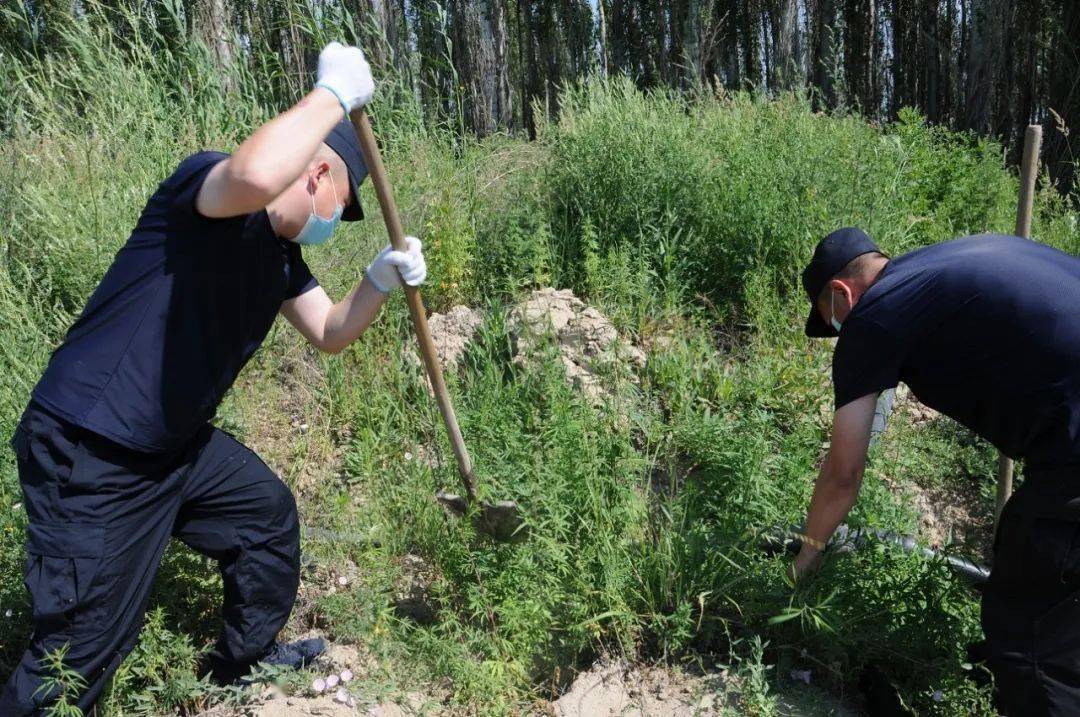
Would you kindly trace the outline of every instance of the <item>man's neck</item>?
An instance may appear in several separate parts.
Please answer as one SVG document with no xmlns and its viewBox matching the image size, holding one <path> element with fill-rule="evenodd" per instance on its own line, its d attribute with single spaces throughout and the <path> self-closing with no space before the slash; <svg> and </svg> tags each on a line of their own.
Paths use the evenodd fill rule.
<svg viewBox="0 0 1080 717">
<path fill-rule="evenodd" d="M 864 292 L 876 283 L 882 275 L 890 260 L 888 258 L 882 257 L 871 269 L 868 273 L 869 277 L 866 282 Z"/>
</svg>

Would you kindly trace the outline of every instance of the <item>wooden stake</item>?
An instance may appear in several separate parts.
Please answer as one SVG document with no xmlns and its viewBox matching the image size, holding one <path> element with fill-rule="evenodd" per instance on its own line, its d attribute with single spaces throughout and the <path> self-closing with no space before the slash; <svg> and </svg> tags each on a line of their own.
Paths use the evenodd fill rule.
<svg viewBox="0 0 1080 717">
<path fill-rule="evenodd" d="M 1021 181 L 1017 212 L 1016 235 L 1025 238 L 1030 238 L 1034 194 L 1042 132 L 1042 125 L 1029 125 L 1026 131 L 1021 171 Z M 995 529 L 1001 513 L 1012 492 L 1014 465 L 1013 460 L 999 452 L 997 490 L 995 513 Z"/>
</svg>

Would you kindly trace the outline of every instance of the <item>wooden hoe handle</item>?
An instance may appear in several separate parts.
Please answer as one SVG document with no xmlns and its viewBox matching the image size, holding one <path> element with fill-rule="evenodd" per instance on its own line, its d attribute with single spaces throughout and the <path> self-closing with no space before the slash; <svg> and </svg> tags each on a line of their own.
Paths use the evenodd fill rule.
<svg viewBox="0 0 1080 717">
<path fill-rule="evenodd" d="M 464 442 L 452 403 L 446 387 L 442 369 L 428 324 L 419 289 L 402 283 L 413 326 L 428 375 L 443 419 L 445 424 L 460 473 L 465 485 L 467 497 L 471 503 L 476 498 L 472 463 Z M 367 114 L 363 108 L 357 108 L 349 114 L 356 131 L 364 159 L 375 190 L 391 244 L 397 251 L 407 251 L 405 236 L 391 188 Z"/>
<path fill-rule="evenodd" d="M 1026 132 L 1021 168 L 1021 178 L 1017 212 L 1016 236 L 1030 238 L 1034 195 L 1042 133 L 1042 125 L 1029 125 Z M 1012 494 L 1014 466 L 1013 460 L 999 452 L 997 489 L 995 511 L 995 531 L 1005 504 Z"/>
</svg>

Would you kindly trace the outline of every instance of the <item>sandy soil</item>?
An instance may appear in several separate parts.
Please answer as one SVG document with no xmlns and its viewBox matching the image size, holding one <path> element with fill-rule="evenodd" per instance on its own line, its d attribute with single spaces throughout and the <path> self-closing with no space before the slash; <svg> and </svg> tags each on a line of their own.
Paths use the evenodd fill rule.
<svg viewBox="0 0 1080 717">
<path fill-rule="evenodd" d="M 701 675 L 693 675 L 678 669 L 630 664 L 623 661 L 599 663 L 589 670 L 578 675 L 566 693 L 552 703 L 553 714 L 557 717 L 649 717 L 663 715 L 671 717 L 704 717 L 721 714 L 724 702 L 726 675 L 720 672 Z"/>
<path fill-rule="evenodd" d="M 596 309 L 587 305 L 567 289 L 559 290 L 549 287 L 535 291 L 512 311 L 509 322 L 518 359 L 523 360 L 543 336 L 552 335 L 556 340 L 568 381 L 592 401 L 601 401 L 610 393 L 602 380 L 602 375 L 620 370 L 632 383 L 637 381 L 634 371 L 644 365 L 646 358 L 643 351 L 623 339 L 609 319 Z"/>
<path fill-rule="evenodd" d="M 551 287 L 536 290 L 510 311 L 509 324 L 514 343 L 516 360 L 524 360 L 547 335 L 555 339 L 568 381 L 592 400 L 602 400 L 608 392 L 602 379 L 604 375 L 617 368 L 632 381 L 636 381 L 635 371 L 645 364 L 645 354 L 639 348 L 621 338 L 611 321 L 599 311 L 580 300 L 569 290 L 557 290 Z M 484 318 L 481 311 L 464 306 L 456 306 L 444 314 L 431 314 L 429 324 L 438 353 L 445 367 L 451 368 L 457 364 Z M 418 356 L 411 359 L 418 364 Z"/>
</svg>

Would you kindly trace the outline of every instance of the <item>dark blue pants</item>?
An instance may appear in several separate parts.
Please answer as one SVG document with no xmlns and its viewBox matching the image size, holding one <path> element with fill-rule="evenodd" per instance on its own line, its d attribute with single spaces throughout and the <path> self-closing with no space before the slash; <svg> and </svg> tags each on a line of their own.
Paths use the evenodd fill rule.
<svg viewBox="0 0 1080 717">
<path fill-rule="evenodd" d="M 985 634 L 987 664 L 994 675 L 999 709 L 1011 717 L 1021 715 L 1035 717 L 1080 715 L 1080 518 L 1075 513 L 1076 493 L 1062 480 L 1064 492 L 1036 491 L 1035 478 L 1030 476 L 1004 508 L 995 539 L 993 568 L 982 598 L 982 622 Z"/>
<path fill-rule="evenodd" d="M 208 660 L 216 678 L 227 681 L 243 674 L 268 650 L 292 610 L 299 579 L 299 529 L 295 501 L 290 491 L 254 453 L 227 434 L 208 425 L 182 449 L 165 456 L 136 453 L 54 417 L 31 404 L 12 439 L 29 522 L 25 582 L 32 599 L 34 631 L 29 646 L 0 695 L 0 716 L 38 715 L 50 695 L 35 694 L 45 676 L 39 663 L 44 655 L 67 645 L 66 665 L 82 674 L 89 686 L 77 702 L 86 714 L 99 696 L 106 682 L 137 642 L 152 581 L 167 543 L 173 535 L 194 549 L 218 561 L 224 582 L 223 631 Z"/>
</svg>

